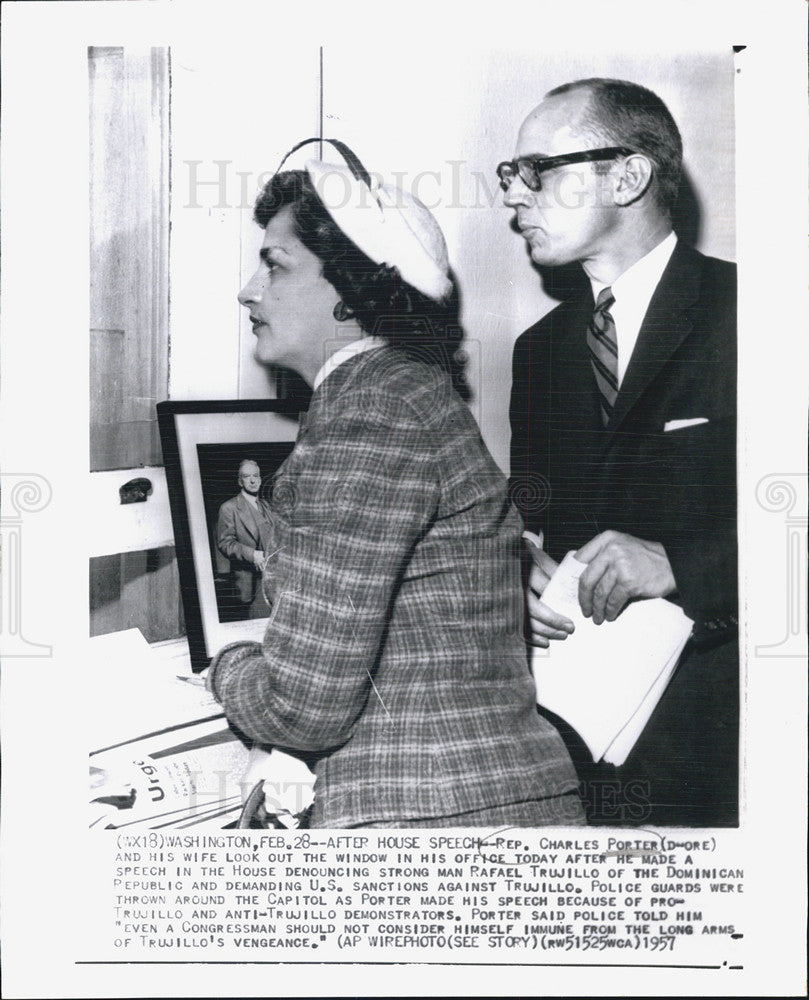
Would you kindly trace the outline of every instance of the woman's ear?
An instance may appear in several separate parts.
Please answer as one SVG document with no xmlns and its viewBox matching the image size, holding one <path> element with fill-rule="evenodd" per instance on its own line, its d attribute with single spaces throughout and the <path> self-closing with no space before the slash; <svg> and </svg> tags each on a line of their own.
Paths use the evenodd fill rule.
<svg viewBox="0 0 809 1000">
<path fill-rule="evenodd" d="M 348 307 L 345 304 L 342 300 L 338 300 L 333 309 L 333 317 L 339 322 L 344 322 L 353 318 L 354 314 L 352 310 Z"/>
</svg>

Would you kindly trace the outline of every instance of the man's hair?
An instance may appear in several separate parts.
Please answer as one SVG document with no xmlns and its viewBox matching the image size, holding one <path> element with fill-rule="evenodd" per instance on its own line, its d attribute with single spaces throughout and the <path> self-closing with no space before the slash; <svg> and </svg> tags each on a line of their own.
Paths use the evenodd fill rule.
<svg viewBox="0 0 809 1000">
<path fill-rule="evenodd" d="M 241 485 L 241 481 L 244 467 L 248 465 L 253 465 L 258 469 L 260 475 L 260 468 L 255 460 L 249 459 L 244 459 L 240 464 L 238 470 L 238 481 Z"/>
<path fill-rule="evenodd" d="M 675 121 L 663 101 L 649 89 L 631 82 L 604 78 L 589 78 L 568 83 L 549 91 L 546 98 L 584 89 L 590 93 L 590 100 L 578 123 L 580 130 L 591 135 L 594 140 L 605 145 L 624 146 L 647 156 L 652 163 L 654 171 L 650 192 L 661 209 L 670 214 L 676 201 L 682 176 L 682 140 Z"/>
<path fill-rule="evenodd" d="M 323 275 L 339 294 L 342 301 L 366 334 L 384 337 L 393 346 L 424 362 L 439 366 L 450 374 L 454 386 L 464 399 L 470 396 L 457 353 L 464 335 L 458 317 L 458 300 L 455 286 L 447 303 L 437 303 L 403 280 L 397 268 L 374 262 L 349 239 L 337 225 L 323 205 L 307 173 L 295 169 L 275 174 L 259 194 L 254 211 L 254 219 L 263 229 L 279 211 L 288 206 L 292 209 L 293 230 L 298 239 L 321 260 Z"/>
</svg>

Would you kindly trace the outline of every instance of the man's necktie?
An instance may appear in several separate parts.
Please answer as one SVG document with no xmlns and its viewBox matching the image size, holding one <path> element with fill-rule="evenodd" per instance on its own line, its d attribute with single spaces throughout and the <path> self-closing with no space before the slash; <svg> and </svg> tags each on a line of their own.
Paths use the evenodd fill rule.
<svg viewBox="0 0 809 1000">
<path fill-rule="evenodd" d="M 615 300 L 610 288 L 606 287 L 599 294 L 594 312 L 587 331 L 587 340 L 591 362 L 600 395 L 602 420 L 605 426 L 610 419 L 618 392 L 618 357 L 617 340 L 615 324 L 609 309 Z"/>
</svg>

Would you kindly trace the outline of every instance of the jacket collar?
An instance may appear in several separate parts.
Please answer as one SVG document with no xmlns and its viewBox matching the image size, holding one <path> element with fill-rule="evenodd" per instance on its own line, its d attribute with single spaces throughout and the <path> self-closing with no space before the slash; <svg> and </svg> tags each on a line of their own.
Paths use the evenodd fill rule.
<svg viewBox="0 0 809 1000">
<path fill-rule="evenodd" d="M 250 503 L 241 491 L 240 491 L 236 498 L 237 502 L 237 508 L 243 521 L 254 526 L 258 524 L 259 510 Z M 259 506 L 262 504 L 259 499 Z"/>
<path fill-rule="evenodd" d="M 386 346 L 387 342 L 384 338 L 376 336 L 366 336 L 346 344 L 330 356 L 317 373 L 313 382 L 313 390 L 316 391 L 323 382 L 341 365 L 355 356 L 380 347 Z"/>
<path fill-rule="evenodd" d="M 359 352 L 354 352 L 328 373 L 327 377 L 323 379 L 313 393 L 308 409 L 305 414 L 301 412 L 298 435 L 298 441 L 306 433 L 312 424 L 322 420 L 327 420 L 336 413 L 336 406 L 340 398 L 353 384 L 366 367 L 373 367 L 383 358 L 387 358 L 392 349 L 382 338 L 378 339 L 383 342 L 374 345 L 374 349 L 365 349 Z"/>
</svg>

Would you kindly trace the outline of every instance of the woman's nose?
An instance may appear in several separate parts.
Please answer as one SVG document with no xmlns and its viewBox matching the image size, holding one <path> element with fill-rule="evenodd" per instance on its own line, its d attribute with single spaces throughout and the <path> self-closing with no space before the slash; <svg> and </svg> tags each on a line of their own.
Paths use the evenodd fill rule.
<svg viewBox="0 0 809 1000">
<path fill-rule="evenodd" d="M 263 289 L 260 273 L 257 270 L 237 295 L 239 303 L 243 306 L 248 306 L 252 303 L 260 300 Z"/>
</svg>

